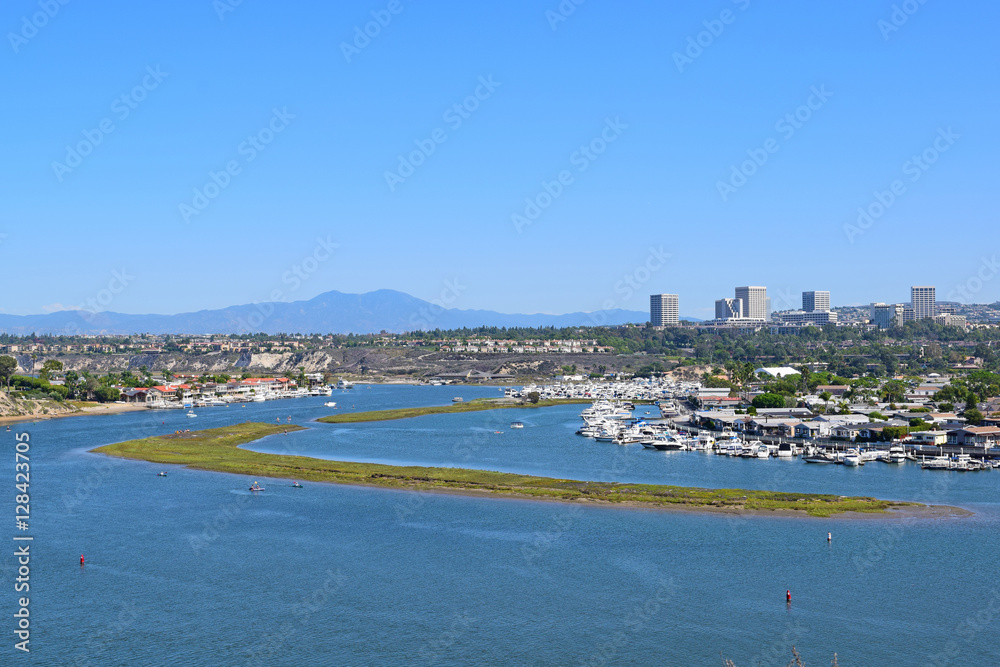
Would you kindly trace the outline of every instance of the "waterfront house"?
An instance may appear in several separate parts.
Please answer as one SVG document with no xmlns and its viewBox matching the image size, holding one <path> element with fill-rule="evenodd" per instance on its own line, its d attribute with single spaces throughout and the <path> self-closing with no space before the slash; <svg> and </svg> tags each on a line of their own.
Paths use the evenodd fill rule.
<svg viewBox="0 0 1000 667">
<path fill-rule="evenodd" d="M 947 444 L 948 440 L 948 433 L 945 431 L 924 431 L 910 434 L 910 439 L 914 444 L 937 446 Z"/>
<path fill-rule="evenodd" d="M 831 427 L 828 422 L 819 421 L 815 421 L 800 422 L 794 428 L 794 437 L 808 439 L 812 439 L 830 436 Z"/>
<path fill-rule="evenodd" d="M 128 403 L 151 403 L 154 399 L 150 389 L 151 388 L 136 387 L 127 389 L 122 392 L 122 400 Z"/>
<path fill-rule="evenodd" d="M 947 444 L 952 445 L 968 447 L 995 447 L 1000 446 L 1000 427 L 988 426 L 980 426 L 976 427 L 967 427 L 947 432 Z"/>
</svg>

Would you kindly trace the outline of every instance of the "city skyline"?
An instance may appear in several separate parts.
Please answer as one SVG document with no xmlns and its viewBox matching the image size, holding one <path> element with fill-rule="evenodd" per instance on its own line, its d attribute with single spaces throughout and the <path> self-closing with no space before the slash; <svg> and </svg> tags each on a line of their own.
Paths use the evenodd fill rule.
<svg viewBox="0 0 1000 667">
<path fill-rule="evenodd" d="M 746 286 L 734 288 L 735 296 L 715 300 L 713 321 L 717 323 L 731 322 L 736 323 L 771 322 L 773 317 L 777 316 L 776 324 L 812 325 L 838 324 L 839 319 L 835 309 L 854 306 L 831 306 L 831 292 L 827 290 L 809 290 L 801 292 L 801 308 L 772 309 L 766 286 Z M 936 300 L 936 286 L 910 286 L 910 302 L 892 302 L 872 301 L 867 304 L 870 314 L 869 322 L 883 329 L 901 325 L 907 321 L 927 319 L 935 319 L 944 324 L 965 324 L 965 317 L 955 315 L 954 302 Z M 669 296 L 673 309 L 677 307 L 679 295 L 650 295 L 649 322 L 654 326 L 676 326 L 676 321 L 667 322 L 663 315 L 665 298 Z"/>
</svg>

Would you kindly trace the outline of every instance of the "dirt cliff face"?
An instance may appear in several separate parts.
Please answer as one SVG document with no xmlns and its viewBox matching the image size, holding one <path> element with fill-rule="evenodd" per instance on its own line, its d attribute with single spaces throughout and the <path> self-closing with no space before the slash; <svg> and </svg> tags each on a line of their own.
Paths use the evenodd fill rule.
<svg viewBox="0 0 1000 667">
<path fill-rule="evenodd" d="M 26 399 L 22 400 L 13 400 L 4 391 L 0 391 L 0 418 L 7 417 L 53 417 L 73 413 L 79 411 L 74 407 L 49 400 Z"/>
<path fill-rule="evenodd" d="M 128 370 L 136 374 L 143 365 L 155 374 L 165 369 L 175 373 L 238 375 L 242 372 L 284 374 L 296 374 L 302 368 L 307 372 L 353 375 L 361 374 L 391 377 L 428 378 L 440 373 L 457 373 L 472 370 L 542 378 L 563 373 L 560 367 L 576 365 L 578 373 L 596 372 L 602 365 L 607 372 L 636 370 L 643 365 L 656 361 L 656 357 L 596 354 L 484 354 L 437 352 L 412 348 L 324 348 L 305 352 L 259 353 L 216 352 L 201 354 L 172 353 L 125 355 L 64 355 L 37 359 L 35 366 L 39 369 L 46 358 L 52 358 L 63 362 L 65 370 L 86 371 L 96 374 Z M 685 374 L 700 375 L 698 370 L 685 368 Z M 31 360 L 29 355 L 25 361 L 30 366 Z M 674 362 L 665 364 L 669 369 Z"/>
</svg>

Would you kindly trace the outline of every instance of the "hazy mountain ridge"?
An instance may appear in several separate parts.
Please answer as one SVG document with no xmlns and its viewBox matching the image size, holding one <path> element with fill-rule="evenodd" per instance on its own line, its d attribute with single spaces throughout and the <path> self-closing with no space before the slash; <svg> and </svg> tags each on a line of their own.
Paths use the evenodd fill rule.
<svg viewBox="0 0 1000 667">
<path fill-rule="evenodd" d="M 363 294 L 347 294 L 335 291 L 326 292 L 306 301 L 247 304 L 173 315 L 138 315 L 109 312 L 63 311 L 40 315 L 0 315 L 0 332 L 22 335 L 31 333 L 65 335 L 88 334 L 177 334 L 306 333 L 376 333 L 382 331 L 396 333 L 417 330 L 452 329 L 483 326 L 512 327 L 558 327 L 611 325 L 648 322 L 648 312 L 617 309 L 590 313 L 578 312 L 560 315 L 534 314 L 509 314 L 486 310 L 448 309 L 395 290 L 379 290 Z"/>
</svg>

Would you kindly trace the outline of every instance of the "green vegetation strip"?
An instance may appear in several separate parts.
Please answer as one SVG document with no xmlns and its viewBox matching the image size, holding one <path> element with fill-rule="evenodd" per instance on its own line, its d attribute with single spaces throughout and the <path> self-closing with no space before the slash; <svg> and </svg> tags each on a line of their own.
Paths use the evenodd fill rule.
<svg viewBox="0 0 1000 667">
<path fill-rule="evenodd" d="M 238 448 L 243 444 L 271 435 L 302 430 L 301 426 L 246 423 L 197 432 L 184 432 L 136 440 L 100 447 L 92 451 L 113 456 L 165 464 L 176 464 L 198 469 L 244 475 L 255 478 L 266 477 L 349 484 L 359 484 L 415 490 L 443 490 L 476 491 L 553 500 L 586 500 L 614 503 L 638 503 L 648 506 L 687 507 L 733 511 L 752 510 L 798 510 L 813 516 L 827 516 L 843 512 L 880 512 L 911 504 L 888 502 L 869 498 L 728 489 L 706 489 L 656 485 L 575 481 L 469 469 L 412 467 L 329 461 L 305 457 L 260 453 Z"/>
<path fill-rule="evenodd" d="M 350 413 L 345 413 L 319 418 L 318 422 L 331 423 L 353 423 L 396 420 L 434 414 L 448 414 L 510 408 L 534 408 L 549 407 L 558 405 L 592 403 L 591 399 L 567 399 L 543 400 L 536 403 L 522 403 L 516 400 L 504 399 L 476 399 L 468 402 L 461 402 L 443 406 L 433 406 Z"/>
</svg>

